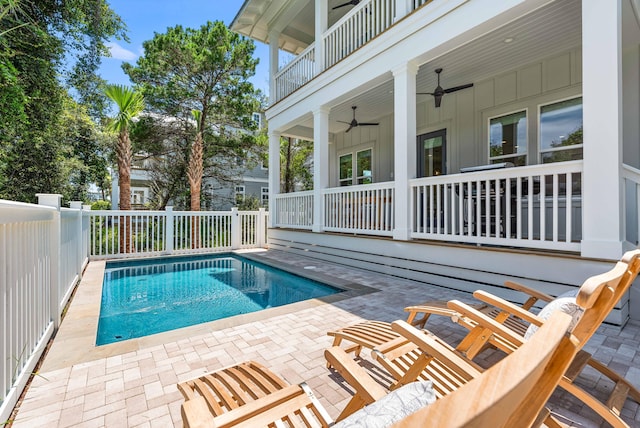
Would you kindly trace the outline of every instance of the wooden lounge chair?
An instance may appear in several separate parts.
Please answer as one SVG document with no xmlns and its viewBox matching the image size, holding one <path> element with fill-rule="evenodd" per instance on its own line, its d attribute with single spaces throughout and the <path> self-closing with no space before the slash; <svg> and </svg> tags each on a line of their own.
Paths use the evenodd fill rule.
<svg viewBox="0 0 640 428">
<path fill-rule="evenodd" d="M 346 348 L 347 352 L 353 352 L 357 357 L 363 348 L 373 349 L 401 336 L 391 329 L 391 324 L 383 321 L 368 320 L 337 330 L 326 333 L 334 338 L 332 346 L 340 346 L 343 340 L 353 343 L 350 347 Z M 408 313 L 407 322 L 415 327 L 423 328 L 431 315 L 438 315 L 452 318 L 460 315 L 447 306 L 448 301 L 440 300 L 435 300 L 407 307 L 403 310 Z M 524 335 L 529 324 L 521 319 L 507 314 L 486 302 L 481 302 L 471 306 L 486 315 L 502 323 L 519 334 Z M 521 308 L 528 311 L 538 302 L 551 302 L 554 297 L 530 288 L 524 285 L 511 281 L 507 281 L 503 284 L 512 290 L 523 293 L 527 296 Z M 467 341 L 460 347 L 469 353 L 468 358 L 472 358 L 485 348 L 485 344 L 492 344 L 492 336 L 473 335 L 466 337 Z M 466 318 L 456 318 L 457 322 L 471 330 L 477 325 L 474 321 Z M 470 345 L 471 336 L 475 338 Z"/>
<path fill-rule="evenodd" d="M 502 427 L 511 426 L 526 427 L 533 426 L 536 416 L 553 391 L 577 349 L 575 338 L 567 333 L 571 321 L 569 316 L 559 313 L 551 318 L 528 343 L 487 371 L 446 397 L 424 407 L 420 407 L 395 423 L 395 427 L 429 426 L 450 428 L 455 427 Z M 281 426 L 328 427 L 333 423 L 311 391 L 304 384 L 291 386 L 262 366 L 253 361 L 216 371 L 178 385 L 185 398 L 182 409 L 184 427 L 241 427 Z M 325 355 L 357 391 L 338 420 L 352 414 L 352 420 L 360 421 L 378 410 L 388 413 L 386 391 L 377 383 L 340 348 L 335 347 L 325 351 Z M 408 336 L 421 338 L 421 332 L 401 321 L 393 324 L 394 329 Z M 418 342 L 426 351 L 430 351 L 431 344 L 428 338 Z M 367 404 L 373 404 L 359 414 L 354 412 Z M 452 364 L 459 357 L 451 353 Z"/>
<path fill-rule="evenodd" d="M 612 310 L 622 294 L 626 292 L 640 271 L 640 250 L 627 253 L 609 272 L 589 278 L 580 288 L 575 302 L 585 310 L 572 332 L 579 341 L 581 350 L 576 356 L 559 385 L 586 404 L 613 426 L 618 427 L 629 427 L 620 417 L 620 411 L 629 396 L 640 403 L 640 392 L 621 376 L 595 360 L 582 348 Z M 446 394 L 455 389 L 464 381 L 463 375 L 457 371 L 448 370 L 446 363 L 442 364 L 437 354 L 431 355 L 424 354 L 413 342 L 400 339 L 393 340 L 374 349 L 373 355 L 376 360 L 391 373 L 396 380 L 393 388 L 421 378 L 434 380 L 438 394 Z M 524 337 L 466 304 L 452 300 L 448 305 L 450 309 L 456 312 L 458 317 L 472 320 L 476 325 L 472 331 L 480 331 L 485 335 L 494 336 L 493 342 L 502 350 L 508 353 L 513 352 L 525 343 Z M 616 386 L 606 404 L 600 401 L 576 385 L 574 381 L 587 364 L 611 379 Z M 539 326 L 544 324 L 544 319 L 487 293 L 479 291 L 474 294 L 492 304 L 498 305 L 501 310 Z M 444 349 L 454 349 L 441 340 L 433 338 Z M 472 368 L 473 362 L 468 360 Z"/>
</svg>

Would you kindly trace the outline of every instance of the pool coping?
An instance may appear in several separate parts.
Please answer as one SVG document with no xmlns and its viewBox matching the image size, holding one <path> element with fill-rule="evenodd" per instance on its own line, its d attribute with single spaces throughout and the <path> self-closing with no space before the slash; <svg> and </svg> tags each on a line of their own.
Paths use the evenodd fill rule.
<svg viewBox="0 0 640 428">
<path fill-rule="evenodd" d="M 378 289 L 351 282 L 315 271 L 308 266 L 302 270 L 279 261 L 259 256 L 266 254 L 267 250 L 257 251 L 246 251 L 240 250 L 231 252 L 253 261 L 273 267 L 344 290 L 334 294 L 250 313 L 243 314 L 156 334 L 99 346 L 95 345 L 100 309 L 104 272 L 107 260 L 91 261 L 87 266 L 58 331 L 40 369 L 41 373 L 72 366 L 76 364 L 127 353 L 193 336 L 278 316 L 379 291 Z M 223 253 L 213 253 L 210 255 L 219 255 Z"/>
</svg>

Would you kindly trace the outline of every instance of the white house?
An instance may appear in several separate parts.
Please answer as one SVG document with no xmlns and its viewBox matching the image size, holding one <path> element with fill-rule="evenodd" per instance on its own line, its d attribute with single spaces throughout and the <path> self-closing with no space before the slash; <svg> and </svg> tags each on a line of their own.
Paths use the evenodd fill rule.
<svg viewBox="0 0 640 428">
<path fill-rule="evenodd" d="M 270 45 L 270 106 L 267 111 L 270 143 L 270 247 L 277 248 L 464 290 L 483 288 L 510 297 L 500 286 L 506 277 L 519 279 L 554 295 L 580 283 L 588 276 L 605 270 L 628 249 L 638 245 L 640 185 L 640 0 L 246 0 L 232 23 L 232 30 Z M 279 143 L 281 135 L 314 140 L 314 191 L 279 194 Z M 630 295 L 610 320 L 619 323 L 640 315 L 640 297 Z M 281 51 L 295 54 L 291 62 L 279 68 Z"/>
</svg>

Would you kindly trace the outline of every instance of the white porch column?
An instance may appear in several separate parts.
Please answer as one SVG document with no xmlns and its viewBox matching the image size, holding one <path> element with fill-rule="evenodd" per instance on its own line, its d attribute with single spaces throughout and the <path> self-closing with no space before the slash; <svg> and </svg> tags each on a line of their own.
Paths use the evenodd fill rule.
<svg viewBox="0 0 640 428">
<path fill-rule="evenodd" d="M 276 197 L 280 192 L 280 142 L 281 134 L 277 132 L 271 131 L 269 133 L 269 158 L 268 162 L 269 174 L 269 226 L 274 228 L 277 220 L 276 205 Z"/>
<path fill-rule="evenodd" d="M 280 32 L 272 30 L 268 33 L 269 43 L 269 78 L 270 76 L 269 85 L 269 98 L 270 104 L 274 104 L 277 100 L 276 94 L 277 92 L 275 81 L 275 77 L 278 71 L 279 63 L 279 40 Z"/>
<path fill-rule="evenodd" d="M 324 50 L 324 45 L 322 37 L 323 33 L 328 29 L 328 0 L 315 0 L 315 71 L 316 75 L 320 73 L 324 70 L 325 59 Z"/>
<path fill-rule="evenodd" d="M 414 62 L 408 62 L 391 69 L 394 77 L 394 169 L 395 191 L 395 228 L 393 232 L 393 238 L 399 240 L 409 240 L 411 231 L 410 218 L 410 192 L 408 180 L 416 177 L 416 98 L 416 78 L 418 67 Z"/>
<path fill-rule="evenodd" d="M 412 9 L 412 6 L 413 0 L 395 0 L 395 4 L 396 14 L 394 18 L 395 22 L 401 19 L 410 13 Z"/>
<path fill-rule="evenodd" d="M 618 259 L 622 253 L 622 186 L 620 177 L 622 157 L 622 99 L 621 0 L 613 0 L 604 2 L 600 0 L 582 0 L 583 116 L 583 154 L 584 164 L 582 198 L 583 232 L 581 252 L 582 256 L 612 259 Z"/>
<path fill-rule="evenodd" d="M 321 107 L 313 112 L 314 116 L 314 163 L 313 167 L 314 177 L 314 191 L 313 226 L 312 230 L 315 232 L 322 232 L 323 228 L 323 190 L 328 187 L 329 179 L 328 173 L 329 169 L 329 108 Z"/>
</svg>

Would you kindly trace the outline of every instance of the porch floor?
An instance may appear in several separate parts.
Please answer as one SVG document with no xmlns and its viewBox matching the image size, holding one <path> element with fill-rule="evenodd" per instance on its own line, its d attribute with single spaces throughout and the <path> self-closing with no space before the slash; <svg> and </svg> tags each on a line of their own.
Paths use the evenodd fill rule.
<svg viewBox="0 0 640 428">
<path fill-rule="evenodd" d="M 169 427 L 181 425 L 180 406 L 183 400 L 175 385 L 179 382 L 240 361 L 251 359 L 261 362 L 291 383 L 307 382 L 334 419 L 351 396 L 350 388 L 340 377 L 326 368 L 323 352 L 332 342 L 325 332 L 366 319 L 391 321 L 406 318 L 402 307 L 425 300 L 438 299 L 471 301 L 469 294 L 277 251 L 269 250 L 252 256 L 333 278 L 337 282 L 354 283 L 381 290 L 370 294 L 362 294 L 329 303 L 316 301 L 302 305 L 287 307 L 254 317 L 244 316 L 152 336 L 144 340 L 128 341 L 104 347 L 95 347 L 95 306 L 99 308 L 103 263 L 90 263 L 59 332 L 41 368 L 28 390 L 15 419 L 14 427 L 121 427 Z M 630 322 L 624 328 L 603 325 L 586 347 L 598 358 L 640 387 L 640 323 Z M 575 426 L 600 426 L 601 421 L 594 413 L 567 394 L 557 391 L 549 405 L 555 413 Z M 451 343 L 457 342 L 465 331 L 444 317 L 433 317 L 428 324 L 429 329 Z M 579 377 L 581 385 L 598 395 L 608 392 L 614 386 L 590 372 Z M 640 426 L 640 405 L 627 401 L 622 417 L 632 426 Z M 360 361 L 381 383 L 389 381 L 371 361 L 366 351 Z M 489 351 L 482 355 L 484 364 L 491 364 L 501 356 L 496 352 Z"/>
</svg>

